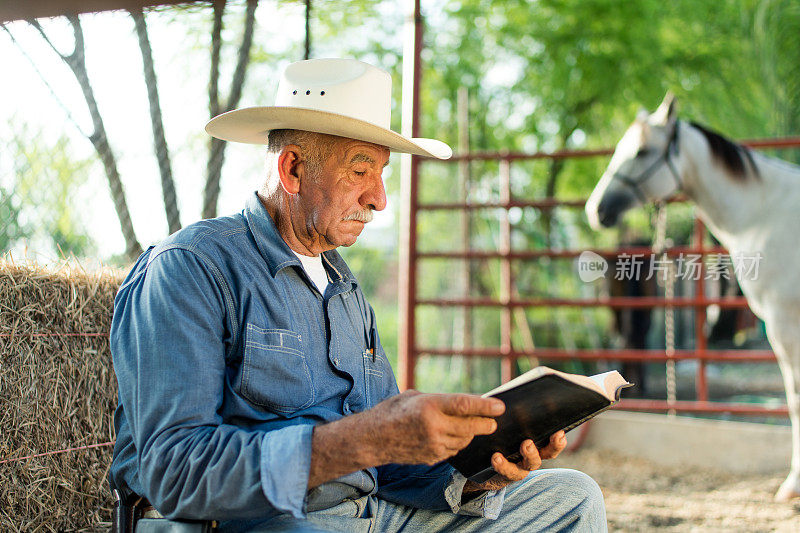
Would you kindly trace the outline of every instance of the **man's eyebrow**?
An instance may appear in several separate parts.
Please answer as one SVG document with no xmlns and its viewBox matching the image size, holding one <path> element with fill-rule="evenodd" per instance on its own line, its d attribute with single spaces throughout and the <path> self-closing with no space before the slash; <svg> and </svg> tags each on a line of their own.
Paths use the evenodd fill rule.
<svg viewBox="0 0 800 533">
<path fill-rule="evenodd" d="M 374 164 L 375 160 L 370 156 L 366 154 L 362 153 L 358 153 L 351 158 L 350 163 L 365 162 L 370 164 Z"/>
<path fill-rule="evenodd" d="M 369 164 L 374 164 L 375 160 L 370 156 L 366 154 L 362 153 L 358 153 L 351 158 L 350 163 L 351 164 L 359 162 L 365 162 Z M 389 165 L 388 159 L 383 166 L 385 167 Z"/>
</svg>

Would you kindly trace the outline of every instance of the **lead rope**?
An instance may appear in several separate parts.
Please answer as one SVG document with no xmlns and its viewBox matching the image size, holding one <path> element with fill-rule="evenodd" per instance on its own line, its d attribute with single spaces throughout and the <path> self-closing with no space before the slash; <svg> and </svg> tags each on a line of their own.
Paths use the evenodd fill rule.
<svg viewBox="0 0 800 533">
<path fill-rule="evenodd" d="M 663 282 L 666 303 L 665 308 L 665 351 L 667 358 L 666 365 L 666 388 L 668 409 L 668 416 L 675 416 L 676 412 L 674 408 L 676 400 L 675 345 L 675 311 L 672 305 L 675 289 L 675 267 L 667 252 L 666 234 L 667 216 L 665 204 L 658 202 L 655 207 L 654 217 L 655 235 L 653 245 L 654 254 L 660 255 L 661 262 L 666 265 Z"/>
</svg>

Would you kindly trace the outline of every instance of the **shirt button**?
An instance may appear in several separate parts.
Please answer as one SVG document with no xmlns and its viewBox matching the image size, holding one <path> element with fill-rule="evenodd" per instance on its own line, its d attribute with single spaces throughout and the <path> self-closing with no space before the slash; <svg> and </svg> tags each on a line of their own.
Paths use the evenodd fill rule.
<svg viewBox="0 0 800 533">
<path fill-rule="evenodd" d="M 351 412 L 350 407 L 348 402 L 345 402 L 343 408 L 345 413 L 349 413 Z"/>
<path fill-rule="evenodd" d="M 334 366 L 338 367 L 339 365 L 339 361 L 338 356 L 336 359 L 335 357 L 333 361 L 334 365 Z"/>
</svg>

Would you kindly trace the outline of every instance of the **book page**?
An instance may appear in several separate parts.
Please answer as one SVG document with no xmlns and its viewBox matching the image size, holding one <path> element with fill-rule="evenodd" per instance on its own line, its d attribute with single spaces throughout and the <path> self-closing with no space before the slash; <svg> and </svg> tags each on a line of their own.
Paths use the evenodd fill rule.
<svg viewBox="0 0 800 533">
<path fill-rule="evenodd" d="M 624 379 L 618 371 L 611 371 L 591 376 L 586 376 L 562 372 L 543 366 L 535 368 L 500 386 L 484 394 L 483 397 L 489 397 L 516 387 L 522 384 L 539 378 L 545 375 L 558 375 L 564 379 L 576 384 L 595 391 L 613 402 L 617 401 L 617 391 L 621 388 L 633 385 Z"/>
<path fill-rule="evenodd" d="M 541 376 L 559 372 L 544 366 L 540 366 L 526 372 L 504 384 L 483 394 L 482 397 L 488 397 L 493 396 L 504 391 L 509 390 L 524 383 L 535 380 Z"/>
<path fill-rule="evenodd" d="M 616 402 L 619 398 L 621 389 L 631 387 L 634 385 L 623 378 L 617 371 L 605 373 L 604 386 L 605 390 L 607 393 L 607 397 Z"/>
<path fill-rule="evenodd" d="M 613 401 L 617 400 L 618 389 L 632 386 L 632 384 L 628 382 L 620 375 L 618 371 L 611 371 L 591 376 L 589 377 L 602 388 L 606 397 Z"/>
<path fill-rule="evenodd" d="M 606 378 L 610 375 L 616 373 L 616 371 L 611 371 L 589 376 L 590 380 L 591 378 L 602 390 L 606 390 Z"/>
</svg>

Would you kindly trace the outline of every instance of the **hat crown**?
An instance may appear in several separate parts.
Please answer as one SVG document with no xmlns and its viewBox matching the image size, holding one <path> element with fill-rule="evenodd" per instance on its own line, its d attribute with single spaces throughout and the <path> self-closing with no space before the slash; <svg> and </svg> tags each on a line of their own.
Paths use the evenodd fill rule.
<svg viewBox="0 0 800 533">
<path fill-rule="evenodd" d="M 363 62 L 351 59 L 312 59 L 290 64 L 286 69 L 279 83 L 275 106 L 281 107 L 296 107 L 328 112 L 346 116 L 368 122 L 386 129 L 390 129 L 391 107 L 391 77 L 388 72 Z"/>
</svg>

